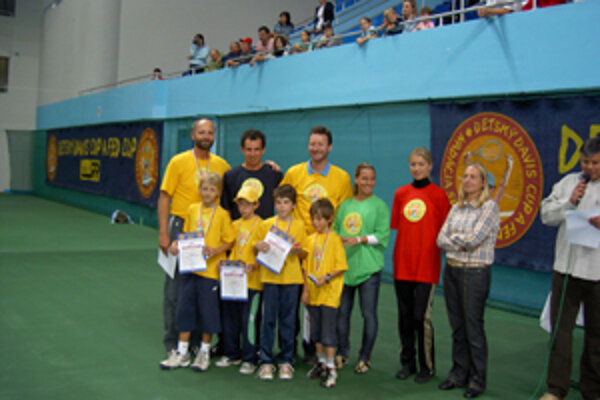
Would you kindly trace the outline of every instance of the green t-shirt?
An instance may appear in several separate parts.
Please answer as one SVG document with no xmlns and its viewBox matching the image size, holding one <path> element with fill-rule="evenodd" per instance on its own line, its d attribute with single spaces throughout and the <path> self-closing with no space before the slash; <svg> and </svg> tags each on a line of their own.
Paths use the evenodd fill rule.
<svg viewBox="0 0 600 400">
<path fill-rule="evenodd" d="M 342 237 L 349 237 L 374 235 L 380 243 L 376 245 L 360 244 L 346 248 L 347 261 L 349 268 L 345 275 L 345 285 L 356 286 L 367 280 L 370 276 L 384 268 L 384 252 L 389 240 L 390 232 L 390 214 L 388 206 L 378 197 L 374 195 L 369 198 L 361 201 L 351 198 L 344 201 L 338 208 L 334 224 L 334 231 Z"/>
</svg>

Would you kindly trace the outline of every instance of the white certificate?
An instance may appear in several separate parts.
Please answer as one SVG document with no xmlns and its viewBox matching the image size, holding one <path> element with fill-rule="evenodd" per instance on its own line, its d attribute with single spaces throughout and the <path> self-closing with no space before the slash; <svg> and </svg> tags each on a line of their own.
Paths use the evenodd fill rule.
<svg viewBox="0 0 600 400">
<path fill-rule="evenodd" d="M 600 248 L 600 231 L 590 223 L 588 219 L 595 216 L 600 215 L 600 208 L 592 208 L 594 209 L 576 210 L 570 210 L 566 211 L 566 220 L 568 241 L 572 244 L 576 244 L 593 248 Z"/>
<path fill-rule="evenodd" d="M 263 240 L 269 245 L 269 252 L 259 252 L 256 259 L 257 262 L 276 274 L 280 273 L 286 258 L 292 247 L 295 239 L 275 226 L 271 226 L 269 231 Z"/>
<path fill-rule="evenodd" d="M 243 301 L 247 301 L 248 299 L 247 277 L 246 270 L 246 264 L 241 261 L 223 260 L 219 263 L 220 275 L 221 300 Z"/>
<path fill-rule="evenodd" d="M 191 233 L 186 233 L 180 234 L 178 238 L 179 259 L 179 270 L 182 274 L 205 271 L 206 269 L 206 260 L 203 253 L 204 243 L 204 237 L 202 232 L 195 232 Z"/>
<path fill-rule="evenodd" d="M 171 254 L 167 248 L 168 255 L 165 255 L 159 247 L 158 252 L 158 257 L 157 261 L 163 270 L 168 274 L 171 279 L 174 279 L 176 267 L 177 258 Z"/>
</svg>

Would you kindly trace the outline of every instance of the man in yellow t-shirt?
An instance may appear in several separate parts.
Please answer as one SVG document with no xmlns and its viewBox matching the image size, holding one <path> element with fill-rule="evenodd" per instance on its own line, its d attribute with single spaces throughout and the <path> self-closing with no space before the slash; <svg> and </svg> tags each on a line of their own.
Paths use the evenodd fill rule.
<svg viewBox="0 0 600 400">
<path fill-rule="evenodd" d="M 207 119 L 201 119 L 194 122 L 192 126 L 191 137 L 194 143 L 194 147 L 176 155 L 170 160 L 163 176 L 157 208 L 159 228 L 159 247 L 166 254 L 170 244 L 183 229 L 184 219 L 191 203 L 202 203 L 198 188 L 199 179 L 209 171 L 215 172 L 222 177 L 230 169 L 230 165 L 222 158 L 209 152 L 215 139 L 215 127 L 213 122 Z M 175 327 L 175 313 L 177 302 L 177 290 L 179 274 L 176 270 L 174 280 L 165 274 L 163 305 L 164 331 L 163 342 L 168 355 L 174 355 L 177 349 L 178 333 Z"/>
<path fill-rule="evenodd" d="M 350 177 L 346 171 L 328 162 L 328 155 L 332 149 L 332 134 L 325 126 L 314 126 L 309 135 L 308 150 L 310 157 L 309 161 L 297 164 L 289 168 L 280 185 L 289 184 L 295 188 L 298 195 L 297 204 L 293 216 L 303 221 L 307 230 L 307 234 L 315 233 L 311 222 L 309 211 L 311 204 L 321 198 L 328 198 L 336 209 L 344 200 L 353 196 L 353 192 Z"/>
</svg>

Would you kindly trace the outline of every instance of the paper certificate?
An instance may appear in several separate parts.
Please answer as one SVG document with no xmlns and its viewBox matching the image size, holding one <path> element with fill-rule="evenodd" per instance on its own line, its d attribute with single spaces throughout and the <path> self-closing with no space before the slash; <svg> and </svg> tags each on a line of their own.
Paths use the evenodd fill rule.
<svg viewBox="0 0 600 400">
<path fill-rule="evenodd" d="M 179 270 L 182 274 L 205 271 L 206 269 L 206 260 L 203 253 L 204 243 L 204 237 L 202 232 L 194 232 L 192 233 L 183 233 L 178 236 L 179 262 Z"/>
<path fill-rule="evenodd" d="M 242 261 L 221 260 L 219 264 L 221 286 L 220 284 L 221 292 L 221 300 L 248 301 L 247 277 L 246 272 L 246 264 Z"/>
<path fill-rule="evenodd" d="M 280 273 L 286 258 L 290 251 L 294 242 L 294 238 L 289 235 L 275 226 L 271 226 L 269 231 L 263 240 L 268 244 L 270 248 L 268 252 L 259 252 L 256 258 L 257 262 L 276 274 Z"/>
<path fill-rule="evenodd" d="M 174 279 L 176 267 L 177 258 L 171 254 L 165 255 L 159 247 L 158 252 L 158 257 L 157 261 L 163 270 L 168 274 L 171 279 Z"/>
<path fill-rule="evenodd" d="M 576 244 L 592 248 L 600 248 L 600 231 L 587 220 L 600 214 L 600 208 L 592 208 L 594 209 L 576 210 L 570 210 L 566 211 L 566 217 L 567 233 L 568 239 L 571 244 Z"/>
</svg>

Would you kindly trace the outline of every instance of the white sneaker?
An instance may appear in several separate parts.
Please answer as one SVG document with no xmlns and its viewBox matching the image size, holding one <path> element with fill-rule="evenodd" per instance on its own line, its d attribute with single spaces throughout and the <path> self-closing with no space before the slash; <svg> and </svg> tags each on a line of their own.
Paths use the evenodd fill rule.
<svg viewBox="0 0 600 400">
<path fill-rule="evenodd" d="M 271 364 L 262 364 L 259 369 L 258 374 L 259 379 L 264 380 L 273 380 L 273 374 L 275 369 L 273 365 Z"/>
<path fill-rule="evenodd" d="M 200 351 L 194 361 L 194 362 L 191 367 L 193 370 L 198 371 L 204 372 L 205 371 L 209 368 L 210 364 L 210 353 L 207 351 Z"/>
<path fill-rule="evenodd" d="M 284 363 L 279 366 L 279 379 L 282 380 L 289 380 L 293 379 L 294 374 L 294 370 L 293 366 L 289 363 Z"/>
<path fill-rule="evenodd" d="M 215 366 L 222 368 L 228 367 L 234 365 L 239 365 L 241 362 L 241 360 L 233 360 L 226 356 L 222 356 L 219 360 L 215 362 Z"/>
<path fill-rule="evenodd" d="M 331 388 L 335 386 L 337 381 L 337 374 L 336 370 L 331 368 L 327 368 L 326 374 L 321 382 L 321 386 L 327 388 Z"/>
<path fill-rule="evenodd" d="M 240 367 L 239 372 L 244 375 L 249 375 L 253 374 L 256 369 L 256 365 L 250 362 L 243 362 Z"/>
<path fill-rule="evenodd" d="M 168 354 L 168 359 L 161 361 L 159 365 L 161 369 L 170 370 L 175 369 L 181 367 L 188 367 L 190 364 L 190 358 L 189 353 L 182 355 L 178 353 L 174 348 Z"/>
</svg>

